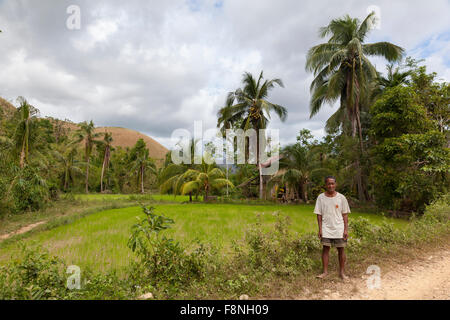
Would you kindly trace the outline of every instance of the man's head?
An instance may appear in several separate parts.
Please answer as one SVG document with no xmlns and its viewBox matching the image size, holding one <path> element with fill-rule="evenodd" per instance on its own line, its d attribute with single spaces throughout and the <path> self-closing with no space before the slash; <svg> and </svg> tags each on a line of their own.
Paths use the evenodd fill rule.
<svg viewBox="0 0 450 320">
<path fill-rule="evenodd" d="M 329 193 L 334 193 L 336 186 L 336 178 L 333 176 L 327 176 L 325 179 L 325 184 L 326 188 Z"/>
</svg>

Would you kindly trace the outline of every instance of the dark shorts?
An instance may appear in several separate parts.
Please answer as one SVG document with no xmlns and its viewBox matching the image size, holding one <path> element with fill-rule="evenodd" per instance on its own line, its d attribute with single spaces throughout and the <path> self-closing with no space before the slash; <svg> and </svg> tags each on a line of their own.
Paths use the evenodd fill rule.
<svg viewBox="0 0 450 320">
<path fill-rule="evenodd" d="M 339 247 L 345 247 L 347 243 L 347 240 L 345 240 L 342 238 L 333 239 L 329 238 L 323 238 L 322 236 L 321 240 L 321 244 L 324 246 L 328 246 Z"/>
</svg>

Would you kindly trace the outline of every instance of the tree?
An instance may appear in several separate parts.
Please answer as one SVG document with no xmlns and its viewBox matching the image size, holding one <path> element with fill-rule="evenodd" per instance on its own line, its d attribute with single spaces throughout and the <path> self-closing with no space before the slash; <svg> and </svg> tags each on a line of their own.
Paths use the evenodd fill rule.
<svg viewBox="0 0 450 320">
<path fill-rule="evenodd" d="M 145 192 L 144 185 L 144 181 L 145 173 L 148 169 L 152 173 L 156 175 L 156 166 L 154 160 L 149 157 L 149 151 L 146 147 L 145 141 L 143 139 L 139 139 L 131 151 L 131 160 L 133 165 L 131 170 L 137 172 L 138 181 L 140 181 L 140 185 L 141 193 L 144 194 Z"/>
<path fill-rule="evenodd" d="M 446 191 L 448 184 L 448 174 L 450 167 L 450 153 L 446 145 L 446 139 L 444 134 L 436 129 L 431 116 L 427 115 L 427 109 L 420 103 L 420 99 L 411 87 L 396 86 L 387 90 L 371 109 L 372 119 L 370 134 L 375 144 L 371 151 L 374 163 L 371 169 L 371 178 L 374 186 L 376 202 L 382 207 L 403 211 L 423 211 L 425 204 L 429 203 L 441 193 Z"/>
<path fill-rule="evenodd" d="M 194 162 L 195 148 L 197 144 L 200 140 L 195 141 L 192 138 L 189 144 L 190 152 L 190 163 L 184 163 L 176 164 L 169 160 L 170 154 L 169 152 L 165 167 L 162 170 L 159 176 L 159 180 L 160 190 L 161 193 L 173 192 L 174 196 L 181 193 L 181 188 L 185 181 L 184 173 L 189 169 L 197 168 Z M 192 190 L 189 194 L 189 201 L 192 202 Z"/>
<path fill-rule="evenodd" d="M 294 190 L 295 194 L 306 202 L 308 201 L 308 195 L 307 186 L 314 171 L 321 171 L 321 158 L 324 157 L 317 144 L 309 142 L 313 137 L 308 129 L 302 129 L 297 137 L 297 143 L 289 145 L 283 148 L 281 154 L 281 158 L 279 162 L 280 167 L 280 171 L 269 180 L 269 185 L 277 184 L 282 185 L 287 185 L 290 189 Z M 319 153 L 319 157 L 315 156 Z"/>
<path fill-rule="evenodd" d="M 103 184 L 104 175 L 106 170 L 108 169 L 111 156 L 111 150 L 113 138 L 111 133 L 105 132 L 104 134 L 104 138 L 102 142 L 104 149 L 104 157 L 102 166 L 101 177 L 100 185 L 101 187 L 101 192 L 103 192 L 104 191 Z"/>
<path fill-rule="evenodd" d="M 24 168 L 24 166 L 28 163 L 30 144 L 30 139 L 35 139 L 34 132 L 36 129 L 36 116 L 38 113 L 37 109 L 28 104 L 28 102 L 23 98 L 19 96 L 20 106 L 18 109 L 19 119 L 14 135 L 14 141 L 15 147 L 19 152 L 19 164 L 20 168 Z"/>
<path fill-rule="evenodd" d="M 287 109 L 280 105 L 272 103 L 267 100 L 269 93 L 276 85 L 284 87 L 283 83 L 281 79 L 264 80 L 262 71 L 257 81 L 250 73 L 245 72 L 242 79 L 243 87 L 229 93 L 227 98 L 226 105 L 219 112 L 218 127 L 222 124 L 226 127 L 230 124 L 241 123 L 241 129 L 247 130 L 251 128 L 256 130 L 257 134 L 257 165 L 259 170 L 260 188 L 260 198 L 262 199 L 264 195 L 264 191 L 262 173 L 262 169 L 260 161 L 260 152 L 259 129 L 266 129 L 269 121 L 271 112 L 275 112 L 282 121 L 285 121 L 287 114 Z"/>
<path fill-rule="evenodd" d="M 189 169 L 183 174 L 183 178 L 186 182 L 182 185 L 180 193 L 184 195 L 194 191 L 199 192 L 204 194 L 204 201 L 208 201 L 208 196 L 213 190 L 217 190 L 227 185 L 234 189 L 234 186 L 229 180 L 225 178 L 223 171 L 216 167 L 215 168 L 215 164 L 208 164 L 203 160 L 201 164 L 198 169 Z"/>
<path fill-rule="evenodd" d="M 400 61 L 404 50 L 400 47 L 388 42 L 380 42 L 369 44 L 363 43 L 375 18 L 375 13 L 371 12 L 362 22 L 347 15 L 342 18 L 334 19 L 325 27 L 321 28 L 319 34 L 322 39 L 330 35 L 328 42 L 314 46 L 308 52 L 307 56 L 306 69 L 314 73 L 315 77 L 311 84 L 310 88 L 312 95 L 310 105 L 310 118 L 318 113 L 324 103 L 332 104 L 340 99 L 340 107 L 332 117 L 333 122 L 340 121 L 343 125 L 343 130 L 347 131 L 345 124 L 349 123 L 352 138 L 359 134 L 360 151 L 364 152 L 360 114 L 361 114 L 360 101 L 364 95 L 369 95 L 368 88 L 377 75 L 375 68 L 369 60 L 367 56 L 380 56 L 385 58 L 390 62 Z M 365 200 L 359 160 L 359 156 L 356 161 L 357 165 L 357 179 L 359 200 Z"/>
<path fill-rule="evenodd" d="M 62 176 L 62 183 L 64 191 L 68 191 L 69 187 L 69 183 L 74 180 L 75 174 L 82 174 L 82 171 L 79 165 L 84 163 L 77 161 L 75 157 L 77 153 L 77 147 L 69 144 L 69 147 L 63 146 L 59 148 L 63 150 L 54 150 L 53 154 L 60 163 L 63 171 Z"/>
<path fill-rule="evenodd" d="M 85 158 L 86 165 L 85 180 L 85 192 L 89 194 L 89 173 L 90 159 L 92 152 L 94 144 L 100 144 L 101 142 L 96 139 L 102 135 L 101 133 L 95 133 L 95 127 L 92 120 L 88 123 L 84 122 L 79 125 L 80 128 L 74 134 L 75 138 L 74 142 L 78 144 L 79 143 L 84 140 Z"/>
</svg>

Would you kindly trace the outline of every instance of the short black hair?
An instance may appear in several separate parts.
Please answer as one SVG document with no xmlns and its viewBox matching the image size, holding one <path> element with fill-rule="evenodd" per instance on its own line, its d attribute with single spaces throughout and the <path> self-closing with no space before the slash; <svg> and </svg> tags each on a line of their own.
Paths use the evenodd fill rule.
<svg viewBox="0 0 450 320">
<path fill-rule="evenodd" d="M 336 183 L 336 178 L 333 176 L 329 176 L 325 177 L 325 180 L 324 181 L 326 185 L 328 179 L 333 179 Z"/>
</svg>

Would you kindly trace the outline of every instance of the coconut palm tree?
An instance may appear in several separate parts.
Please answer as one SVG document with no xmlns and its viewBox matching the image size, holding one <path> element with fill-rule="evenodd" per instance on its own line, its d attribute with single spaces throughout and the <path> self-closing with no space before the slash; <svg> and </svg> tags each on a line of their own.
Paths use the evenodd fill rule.
<svg viewBox="0 0 450 320">
<path fill-rule="evenodd" d="M 332 20 L 329 25 L 320 29 L 320 37 L 324 38 L 330 36 L 328 42 L 312 47 L 308 52 L 307 56 L 306 69 L 314 73 L 315 77 L 310 87 L 312 94 L 310 105 L 311 110 L 310 115 L 312 117 L 319 112 L 324 103 L 333 103 L 339 99 L 341 103 L 346 109 L 352 128 L 351 134 L 355 137 L 358 132 L 362 141 L 360 122 L 360 111 L 359 99 L 371 81 L 378 76 L 375 68 L 368 59 L 369 56 L 381 56 L 392 62 L 399 61 L 402 57 L 404 50 L 400 47 L 388 42 L 380 42 L 369 44 L 363 43 L 375 18 L 374 11 L 362 22 L 347 15 L 342 18 Z"/>
<path fill-rule="evenodd" d="M 197 166 L 194 162 L 195 147 L 200 140 L 191 139 L 189 146 L 190 148 L 191 161 L 187 164 L 183 163 L 179 164 L 171 163 L 169 162 L 161 171 L 159 177 L 160 193 L 166 193 L 172 191 L 175 197 L 176 195 L 181 193 L 181 188 L 184 183 L 184 173 L 189 169 L 197 168 L 195 167 Z M 192 202 L 192 192 L 189 192 L 189 201 Z"/>
<path fill-rule="evenodd" d="M 243 87 L 229 93 L 227 97 L 226 106 L 219 111 L 219 115 L 218 126 L 223 125 L 226 127 L 227 123 L 235 124 L 239 123 L 242 129 L 246 130 L 251 128 L 256 130 L 257 134 L 257 165 L 259 170 L 260 182 L 260 198 L 264 198 L 264 189 L 263 184 L 262 169 L 260 161 L 259 138 L 259 129 L 266 129 L 269 122 L 271 112 L 275 112 L 283 122 L 287 117 L 287 109 L 280 105 L 272 103 L 267 100 L 269 93 L 276 85 L 284 87 L 282 80 L 278 79 L 264 80 L 262 71 L 257 80 L 250 73 L 245 72 L 242 79 Z"/>
<path fill-rule="evenodd" d="M 154 160 L 149 157 L 149 151 L 146 147 L 145 141 L 142 138 L 137 141 L 135 145 L 130 152 L 131 170 L 130 172 L 137 172 L 137 181 L 140 185 L 141 193 L 145 193 L 144 184 L 145 173 L 148 169 L 152 174 L 157 175 L 157 171 L 156 166 Z"/>
<path fill-rule="evenodd" d="M 75 139 L 73 143 L 79 143 L 84 140 L 85 158 L 86 165 L 85 180 L 85 192 L 89 194 L 89 173 L 90 159 L 94 145 L 101 144 L 100 140 L 96 139 L 102 135 L 102 133 L 96 133 L 94 124 L 92 120 L 88 123 L 84 122 L 79 125 L 80 127 L 74 134 Z"/>
<path fill-rule="evenodd" d="M 210 193 L 214 190 L 219 190 L 227 185 L 234 189 L 232 182 L 225 178 L 225 175 L 222 170 L 215 166 L 215 164 L 207 164 L 203 159 L 202 163 L 198 169 L 188 169 L 183 175 L 184 183 L 181 188 L 181 194 L 185 195 L 191 192 L 198 192 L 204 194 L 204 201 L 208 201 L 208 197 Z"/>
<path fill-rule="evenodd" d="M 24 167 L 28 162 L 30 146 L 30 140 L 37 138 L 33 135 L 36 128 L 36 122 L 38 111 L 33 107 L 23 98 L 19 97 L 20 106 L 18 109 L 18 114 L 19 118 L 14 135 L 13 142 L 17 151 L 19 155 L 19 164 L 20 168 L 24 168 Z"/>
<path fill-rule="evenodd" d="M 104 191 L 103 184 L 104 175 L 109 166 L 110 159 L 111 155 L 111 151 L 113 138 L 112 137 L 112 133 L 106 132 L 105 130 L 104 137 L 102 142 L 104 149 L 104 157 L 102 166 L 101 177 L 101 192 L 103 192 Z"/>
<path fill-rule="evenodd" d="M 276 184 L 288 186 L 299 198 L 301 197 L 306 203 L 308 200 L 307 185 L 311 180 L 311 176 L 316 172 L 323 172 L 327 170 L 323 168 L 324 158 L 324 150 L 317 144 L 312 144 L 308 141 L 313 138 L 309 130 L 303 129 L 297 137 L 297 143 L 289 145 L 283 148 L 281 152 L 281 158 L 279 161 L 280 170 L 269 180 L 268 185 L 272 186 Z"/>
<path fill-rule="evenodd" d="M 80 165 L 83 165 L 84 163 L 76 160 L 77 149 L 75 145 L 69 145 L 68 149 L 60 145 L 60 149 L 53 150 L 54 157 L 58 160 L 61 165 L 63 171 L 62 178 L 63 186 L 63 190 L 66 191 L 69 189 L 69 184 L 71 180 L 72 182 L 76 174 L 82 175 L 82 170 Z"/>
<path fill-rule="evenodd" d="M 400 47 L 388 42 L 380 42 L 368 44 L 364 42 L 372 24 L 376 18 L 373 11 L 362 22 L 347 15 L 342 18 L 334 19 L 325 27 L 321 28 L 319 34 L 321 38 L 329 37 L 328 42 L 314 46 L 308 52 L 307 56 L 306 69 L 315 75 L 310 87 L 312 95 L 310 103 L 310 118 L 319 112 L 324 103 L 332 104 L 340 99 L 340 107 L 332 117 L 333 122 L 349 122 L 351 130 L 351 136 L 355 138 L 358 133 L 361 152 L 364 151 L 360 116 L 361 110 L 360 101 L 364 95 L 368 94 L 370 84 L 377 76 L 376 69 L 369 60 L 368 56 L 380 56 L 386 58 L 390 63 L 401 60 L 404 50 Z M 360 200 L 365 200 L 363 189 L 358 156 L 357 163 L 357 173 L 358 191 Z"/>
<path fill-rule="evenodd" d="M 156 166 L 154 160 L 149 157 L 148 149 L 144 149 L 147 151 L 142 154 L 137 155 L 136 159 L 134 160 L 134 164 L 131 170 L 137 172 L 139 181 L 140 181 L 141 193 L 144 194 L 145 192 L 144 188 L 144 184 L 145 172 L 149 169 L 152 174 L 156 175 L 157 171 Z"/>
</svg>

